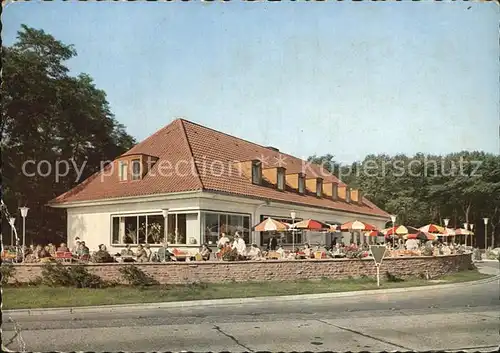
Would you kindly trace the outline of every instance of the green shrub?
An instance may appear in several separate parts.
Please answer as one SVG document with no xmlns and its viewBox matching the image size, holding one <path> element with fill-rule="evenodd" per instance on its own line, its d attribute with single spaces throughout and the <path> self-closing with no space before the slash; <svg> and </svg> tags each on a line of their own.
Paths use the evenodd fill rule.
<svg viewBox="0 0 500 353">
<path fill-rule="evenodd" d="M 145 286 L 158 285 L 159 283 L 157 280 L 137 267 L 133 265 L 129 265 L 120 268 L 119 271 L 126 282 L 133 286 Z"/>
<path fill-rule="evenodd" d="M 9 279 L 13 278 L 13 277 L 15 273 L 15 269 L 13 265 L 11 264 L 2 264 L 0 267 L 1 281 L 1 285 L 6 285 L 9 281 Z"/>
<path fill-rule="evenodd" d="M 54 264 L 46 263 L 42 269 L 42 284 L 53 287 L 58 286 L 67 286 L 81 288 L 101 288 L 106 286 L 106 283 L 98 276 L 89 272 L 83 265 L 64 266 L 63 264 L 59 263 Z"/>
<path fill-rule="evenodd" d="M 392 274 L 387 271 L 386 272 L 386 278 L 388 282 L 401 282 L 405 281 L 403 279 L 396 276 Z"/>
</svg>

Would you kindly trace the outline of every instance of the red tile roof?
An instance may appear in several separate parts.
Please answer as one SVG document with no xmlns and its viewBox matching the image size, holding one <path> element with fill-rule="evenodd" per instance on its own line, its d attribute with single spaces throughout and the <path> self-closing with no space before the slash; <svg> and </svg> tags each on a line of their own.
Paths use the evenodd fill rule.
<svg viewBox="0 0 500 353">
<path fill-rule="evenodd" d="M 182 119 L 177 119 L 140 143 L 117 159 L 136 154 L 143 154 L 159 157 L 151 169 L 141 180 L 120 182 L 113 169 L 113 176 L 108 170 L 96 174 L 71 190 L 53 200 L 51 204 L 60 204 L 78 201 L 89 201 L 134 196 L 140 196 L 198 190 L 209 191 L 283 202 L 336 210 L 388 217 L 387 213 L 380 209 L 364 197 L 363 204 L 347 203 L 343 200 L 333 201 L 330 197 L 318 198 L 313 195 L 301 195 L 290 189 L 280 191 L 273 187 L 253 184 L 244 175 L 240 175 L 237 168 L 230 169 L 236 161 L 264 160 L 263 168 L 279 166 L 280 158 L 287 174 L 306 171 L 307 177 L 323 177 L 324 183 L 333 182 L 345 185 L 333 175 L 324 170 L 318 165 L 311 164 L 294 157 Z M 162 166 L 172 166 L 169 174 L 162 173 Z"/>
</svg>

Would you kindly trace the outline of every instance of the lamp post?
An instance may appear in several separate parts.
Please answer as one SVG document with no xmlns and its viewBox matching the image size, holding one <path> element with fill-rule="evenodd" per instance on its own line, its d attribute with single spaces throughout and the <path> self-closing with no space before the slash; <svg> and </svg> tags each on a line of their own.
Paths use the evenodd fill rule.
<svg viewBox="0 0 500 353">
<path fill-rule="evenodd" d="M 164 244 L 168 244 L 167 236 L 168 220 L 168 216 L 169 210 L 167 209 L 163 209 L 162 212 L 162 214 L 164 218 L 164 231 L 163 242 Z"/>
<path fill-rule="evenodd" d="M 14 228 L 15 220 L 17 220 L 13 217 L 9 218 L 9 223 L 11 227 L 11 240 L 10 245 L 13 246 L 14 244 Z"/>
<path fill-rule="evenodd" d="M 26 237 L 25 226 L 25 222 L 28 212 L 29 208 L 24 206 L 25 207 L 20 207 L 20 210 L 23 221 L 23 232 L 22 251 L 22 262 L 24 262 L 25 254 L 25 245 Z"/>
<path fill-rule="evenodd" d="M 293 210 L 290 214 L 290 215 L 292 219 L 292 252 L 295 252 L 295 238 L 294 234 L 295 232 L 295 228 L 294 223 L 295 225 L 296 212 L 294 211 Z"/>
<path fill-rule="evenodd" d="M 485 252 L 486 254 L 487 246 L 487 227 L 489 219 L 487 218 L 483 218 L 484 223 L 485 227 Z"/>
<path fill-rule="evenodd" d="M 443 218 L 443 224 L 444 222 L 446 232 L 448 233 L 447 228 L 448 230 L 448 226 L 450 219 L 445 218 L 444 220 Z M 447 242 L 448 244 L 448 239 Z"/>
<path fill-rule="evenodd" d="M 395 222 L 397 217 L 396 215 L 392 215 L 390 216 L 392 223 L 393 228 L 392 226 L 393 233 L 392 231 L 393 243 L 393 248 L 395 245 Z"/>
<path fill-rule="evenodd" d="M 465 230 L 467 231 L 465 234 L 465 246 L 467 246 L 467 242 L 468 232 L 468 223 L 464 223 L 463 225 Z"/>
<path fill-rule="evenodd" d="M 473 238 L 474 240 L 473 234 L 474 224 L 470 224 L 469 226 L 471 231 L 471 247 L 473 247 Z"/>
</svg>

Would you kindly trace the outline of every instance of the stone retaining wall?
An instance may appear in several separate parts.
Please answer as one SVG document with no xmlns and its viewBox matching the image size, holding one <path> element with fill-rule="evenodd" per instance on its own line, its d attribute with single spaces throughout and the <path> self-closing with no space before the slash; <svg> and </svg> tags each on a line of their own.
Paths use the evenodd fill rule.
<svg viewBox="0 0 500 353">
<path fill-rule="evenodd" d="M 232 262 L 211 261 L 203 262 L 180 262 L 135 264 L 139 268 L 151 275 L 162 284 L 182 284 L 196 282 L 215 283 L 227 281 L 280 281 L 306 279 L 319 279 L 323 278 L 340 279 L 351 277 L 359 277 L 363 275 L 376 277 L 376 270 L 372 259 L 313 259 L 311 260 L 279 260 Z M 381 266 L 381 275 L 385 276 L 386 271 L 399 278 L 406 278 L 414 276 L 421 276 L 427 272 L 431 278 L 467 269 L 472 267 L 472 259 L 470 254 L 430 257 L 417 257 L 385 258 Z M 110 263 L 112 264 L 90 264 L 86 266 L 89 270 L 106 280 L 112 280 L 123 281 L 118 269 L 128 264 Z M 41 275 L 42 264 L 15 264 L 15 274 L 12 281 L 27 282 Z"/>
</svg>

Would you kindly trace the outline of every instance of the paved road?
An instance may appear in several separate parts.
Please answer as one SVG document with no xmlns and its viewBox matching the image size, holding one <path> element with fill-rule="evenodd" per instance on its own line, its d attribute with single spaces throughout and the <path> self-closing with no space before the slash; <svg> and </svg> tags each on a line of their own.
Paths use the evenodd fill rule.
<svg viewBox="0 0 500 353">
<path fill-rule="evenodd" d="M 283 301 L 271 298 L 267 304 L 222 305 L 187 308 L 146 309 L 108 313 L 48 314 L 41 316 L 29 316 L 25 314 L 13 314 L 9 316 L 21 327 L 22 337 L 28 351 L 143 351 L 164 350 L 179 351 L 183 350 L 200 351 L 254 351 L 265 350 L 300 351 L 445 350 L 489 351 L 500 344 L 500 304 L 499 281 L 487 283 L 453 288 L 424 291 L 299 301 Z M 3 342 L 8 342 L 14 335 L 14 323 L 4 323 Z M 480 265 L 485 271 L 496 272 L 497 263 L 485 263 Z M 19 341 L 15 340 L 8 348 L 19 349 Z"/>
</svg>

